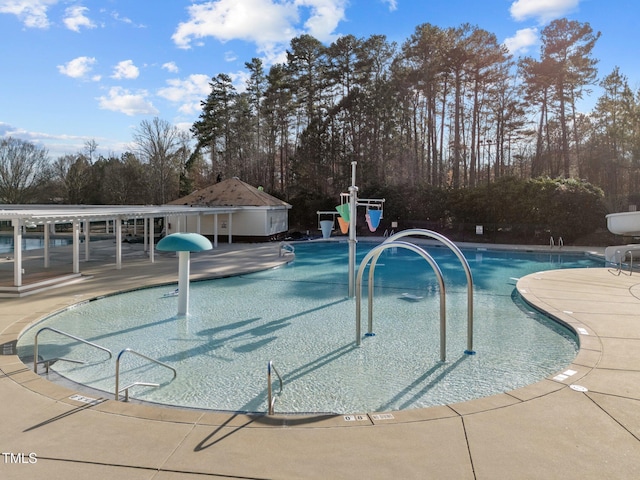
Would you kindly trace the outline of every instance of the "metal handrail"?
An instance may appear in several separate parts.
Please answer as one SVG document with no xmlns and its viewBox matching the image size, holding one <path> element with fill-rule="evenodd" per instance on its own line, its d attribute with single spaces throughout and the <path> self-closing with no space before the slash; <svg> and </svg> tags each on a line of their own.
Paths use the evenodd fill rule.
<svg viewBox="0 0 640 480">
<path fill-rule="evenodd" d="M 623 267 L 624 261 L 629 253 L 629 276 L 631 276 L 633 271 L 633 252 L 638 250 L 636 249 L 628 249 L 624 251 L 624 253 L 619 255 L 618 268 L 616 274 L 619 276 L 623 271 Z M 619 249 L 616 254 L 622 253 Z"/>
<path fill-rule="evenodd" d="M 417 253 L 427 261 L 436 274 L 438 280 L 440 293 L 440 359 L 443 363 L 446 359 L 446 290 L 442 273 L 434 259 L 423 249 L 414 244 L 401 241 L 385 241 L 368 252 L 363 259 L 358 269 L 356 280 L 356 344 L 360 346 L 361 340 L 361 299 L 362 281 L 363 273 L 367 265 L 372 258 L 371 264 L 369 268 L 369 285 L 373 284 L 373 275 L 375 268 L 375 261 L 381 252 L 386 249 L 399 247 L 407 249 Z M 368 336 L 373 336 L 373 329 L 372 314 L 369 317 L 369 325 Z M 373 297 L 371 289 L 370 291 L 369 298 L 369 313 L 371 314 Z"/>
<path fill-rule="evenodd" d="M 274 415 L 274 407 L 277 397 L 273 395 L 272 391 L 272 387 L 271 372 L 275 372 L 278 378 L 280 387 L 279 390 L 278 395 L 282 394 L 283 388 L 283 381 L 281 376 L 273 364 L 272 359 L 268 363 L 267 371 L 268 409 L 268 415 Z"/>
<path fill-rule="evenodd" d="M 146 360 L 164 367 L 169 369 L 173 372 L 173 376 L 172 380 L 176 378 L 177 374 L 176 369 L 162 362 L 152 358 L 133 350 L 129 348 L 124 348 L 118 355 L 116 359 L 115 387 L 115 400 L 119 401 L 120 392 L 126 389 L 126 400 L 128 400 L 128 389 L 133 386 L 137 385 L 156 386 L 160 386 L 155 384 L 148 384 L 141 382 L 136 382 L 126 387 L 121 390 L 119 387 L 119 372 L 120 360 L 123 354 L 127 352 L 134 354 Z"/>
<path fill-rule="evenodd" d="M 86 363 L 81 361 L 63 358 L 58 358 L 38 361 L 38 338 L 39 334 L 46 330 L 56 333 L 101 350 L 106 352 L 109 354 L 109 358 L 112 358 L 112 353 L 109 349 L 75 336 L 51 327 L 44 327 L 39 329 L 34 338 L 34 373 L 37 373 L 37 365 L 44 362 L 47 366 L 47 373 L 49 365 L 52 360 L 59 360 L 77 363 Z"/>
<path fill-rule="evenodd" d="M 457 257 L 460 261 L 465 272 L 467 283 L 467 348 L 464 353 L 471 355 L 475 354 L 473 347 L 474 302 L 473 297 L 474 284 L 470 266 L 464 255 L 458 246 L 448 238 L 440 233 L 425 229 L 407 229 L 391 235 L 382 243 L 392 242 L 404 237 L 414 235 L 423 236 L 437 240 L 449 248 Z M 370 296 L 374 286 L 371 281 L 369 287 Z"/>
<path fill-rule="evenodd" d="M 133 382 L 133 383 L 121 389 L 120 392 L 124 391 L 125 393 L 125 397 L 124 401 L 127 402 L 129 401 L 129 389 L 135 386 L 159 387 L 161 385 L 157 383 L 143 382 Z"/>
<path fill-rule="evenodd" d="M 559 248 L 562 248 L 564 246 L 564 242 L 562 237 L 559 237 L 558 240 L 558 244 Z M 551 236 L 550 239 L 550 246 L 552 249 L 555 245 L 555 244 L 553 236 Z"/>
<path fill-rule="evenodd" d="M 286 253 L 288 253 L 295 254 L 295 250 L 294 246 L 289 243 L 283 241 L 280 245 L 279 252 L 279 256 L 281 257 Z"/>
</svg>

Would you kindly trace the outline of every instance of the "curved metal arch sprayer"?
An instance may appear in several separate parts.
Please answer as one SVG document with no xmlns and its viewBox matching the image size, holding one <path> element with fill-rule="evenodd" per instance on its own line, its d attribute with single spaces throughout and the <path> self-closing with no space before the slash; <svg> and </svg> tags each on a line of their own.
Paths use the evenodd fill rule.
<svg viewBox="0 0 640 480">
<path fill-rule="evenodd" d="M 373 248 L 363 259 L 358 269 L 356 280 L 356 344 L 360 346 L 361 340 L 361 305 L 362 279 L 364 270 L 369 262 L 373 257 L 377 258 L 382 251 L 391 248 L 402 248 L 410 250 L 418 254 L 428 262 L 435 272 L 439 282 L 440 298 L 440 359 L 443 363 L 446 358 L 446 291 L 442 273 L 434 259 L 423 249 L 414 244 L 401 241 L 394 241 L 392 242 L 385 242 Z M 370 286 L 369 295 L 369 334 L 373 334 L 373 325 L 371 312 L 372 300 L 372 290 Z M 374 277 L 375 262 L 372 262 L 369 269 L 369 285 L 371 285 Z"/>
<path fill-rule="evenodd" d="M 459 259 L 464 269 L 467 281 L 467 308 L 468 312 L 467 319 L 467 348 L 464 353 L 470 355 L 476 354 L 473 348 L 473 321 L 474 317 L 473 312 L 473 280 L 470 267 L 468 262 L 461 250 L 449 239 L 443 235 L 433 231 L 425 229 L 408 229 L 399 232 L 387 238 L 383 243 L 392 242 L 396 241 L 401 238 L 413 235 L 428 237 L 439 241 L 448 247 Z M 369 298 L 371 298 L 371 294 L 373 290 L 373 285 L 371 273 L 370 272 L 369 285 Z M 376 261 L 380 254 L 379 252 L 373 261 Z M 368 314 L 371 315 L 371 306 Z"/>
</svg>

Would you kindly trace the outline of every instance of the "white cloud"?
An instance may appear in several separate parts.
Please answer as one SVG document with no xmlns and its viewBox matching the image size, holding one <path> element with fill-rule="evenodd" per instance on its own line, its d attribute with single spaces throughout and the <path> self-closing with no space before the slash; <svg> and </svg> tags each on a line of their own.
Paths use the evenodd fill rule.
<svg viewBox="0 0 640 480">
<path fill-rule="evenodd" d="M 67 154 L 83 151 L 85 142 L 92 140 L 96 140 L 99 144 L 101 151 L 105 146 L 112 149 L 117 146 L 117 150 L 125 150 L 119 143 L 102 138 L 87 136 L 64 134 L 59 134 L 31 131 L 21 128 L 15 127 L 6 123 L 0 122 L 0 137 L 11 137 L 16 138 L 30 142 L 36 145 L 47 149 L 50 158 L 55 158 Z"/>
<path fill-rule="evenodd" d="M 146 115 L 155 115 L 160 112 L 155 108 L 151 102 L 147 100 L 148 94 L 144 89 L 136 93 L 132 93 L 128 90 L 121 87 L 111 87 L 107 96 L 98 97 L 99 103 L 99 107 L 102 109 L 120 112 L 130 116 L 141 114 Z"/>
<path fill-rule="evenodd" d="M 190 130 L 193 125 L 193 123 L 189 122 L 179 122 L 175 124 L 176 128 L 181 132 L 190 133 Z"/>
<path fill-rule="evenodd" d="M 389 11 L 393 11 L 397 10 L 397 1 L 395 0 L 382 0 L 384 4 L 385 3 L 388 4 L 389 8 Z"/>
<path fill-rule="evenodd" d="M 220 0 L 191 5 L 188 9 L 190 20 L 179 24 L 172 38 L 179 48 L 189 48 L 192 40 L 207 37 L 212 37 L 224 42 L 235 39 L 241 39 L 262 44 L 270 42 L 282 42 L 293 33 L 291 26 L 298 18 L 297 11 L 294 4 L 290 1 L 278 4 L 270 0 Z"/>
<path fill-rule="evenodd" d="M 517 21 L 522 21 L 531 18 L 535 18 L 540 24 L 544 24 L 550 21 L 564 16 L 576 8 L 581 0 L 516 0 L 510 7 L 511 16 Z"/>
<path fill-rule="evenodd" d="M 146 28 L 144 24 L 135 24 L 130 18 L 123 16 L 121 16 L 118 12 L 114 11 L 112 12 L 111 13 L 111 17 L 115 19 L 116 21 L 124 23 L 132 26 L 136 28 Z"/>
<path fill-rule="evenodd" d="M 161 68 L 166 70 L 170 72 L 171 73 L 176 73 L 180 70 L 179 69 L 175 63 L 176 62 L 167 62 L 163 64 Z"/>
<path fill-rule="evenodd" d="M 61 74 L 74 78 L 85 78 L 92 69 L 92 66 L 96 63 L 96 59 L 93 57 L 80 56 L 70 61 L 63 65 L 56 66 Z M 101 77 L 93 77 L 93 80 L 99 79 Z"/>
<path fill-rule="evenodd" d="M 309 17 L 305 23 L 306 32 L 322 41 L 333 41 L 338 37 L 334 32 L 341 20 L 345 18 L 345 14 L 346 0 L 296 0 L 296 5 L 310 8 L 310 13 Z"/>
<path fill-rule="evenodd" d="M 532 46 L 538 43 L 539 38 L 538 36 L 538 28 L 527 28 L 518 30 L 514 36 L 505 39 L 504 44 L 512 55 L 516 55 L 524 53 Z"/>
<path fill-rule="evenodd" d="M 232 83 L 235 88 L 237 92 L 241 93 L 246 91 L 247 86 L 247 82 L 250 78 L 250 74 L 246 70 L 242 70 L 235 73 L 230 73 L 228 74 L 232 81 Z"/>
<path fill-rule="evenodd" d="M 217 0 L 192 5 L 187 8 L 189 20 L 179 24 L 172 38 L 179 48 L 190 48 L 195 40 L 211 37 L 223 42 L 234 40 L 242 40 L 255 43 L 259 51 L 269 58 L 276 58 L 292 38 L 303 33 L 308 33 L 322 41 L 333 41 L 336 37 L 335 30 L 341 20 L 345 19 L 345 0 Z"/>
<path fill-rule="evenodd" d="M 47 9 L 51 6 L 57 4 L 59 0 L 0 0 L 0 13 L 11 14 L 16 15 L 21 22 L 28 28 L 48 28 L 50 24 L 47 14 Z"/>
<path fill-rule="evenodd" d="M 200 101 L 204 100 L 208 95 L 211 88 L 209 84 L 210 80 L 209 76 L 202 74 L 193 74 L 185 79 L 171 79 L 167 80 L 168 86 L 158 90 L 158 96 L 166 99 L 173 103 L 180 104 L 179 111 L 186 115 L 193 115 L 201 110 Z"/>
<path fill-rule="evenodd" d="M 139 75 L 139 69 L 134 64 L 132 60 L 125 60 L 118 63 L 114 68 L 114 72 L 111 77 L 115 79 L 136 79 Z"/>
<path fill-rule="evenodd" d="M 71 30 L 76 32 L 80 32 L 80 27 L 90 28 L 94 28 L 97 26 L 84 14 L 90 10 L 86 7 L 75 5 L 77 6 L 68 7 L 65 11 L 65 16 L 63 20 L 66 27 Z"/>
</svg>

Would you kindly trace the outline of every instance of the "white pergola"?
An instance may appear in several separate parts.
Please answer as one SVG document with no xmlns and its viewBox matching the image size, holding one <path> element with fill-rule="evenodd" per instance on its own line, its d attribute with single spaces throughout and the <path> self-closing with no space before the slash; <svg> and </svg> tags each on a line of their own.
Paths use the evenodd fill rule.
<svg viewBox="0 0 640 480">
<path fill-rule="evenodd" d="M 232 214 L 243 208 L 233 207 L 218 207 L 166 206 L 95 206 L 73 205 L 1 205 L 0 210 L 0 221 L 10 221 L 13 228 L 14 246 L 14 287 L 18 288 L 23 285 L 22 275 L 23 265 L 22 239 L 26 229 L 44 225 L 44 268 L 48 268 L 50 263 L 49 241 L 51 231 L 56 224 L 72 224 L 72 270 L 74 274 L 80 274 L 80 232 L 82 227 L 84 234 L 84 247 L 85 261 L 89 261 L 90 249 L 90 222 L 106 222 L 107 228 L 112 221 L 116 240 L 115 244 L 116 269 L 122 269 L 122 227 L 123 221 L 144 219 L 144 240 L 145 252 L 148 248 L 150 261 L 154 263 L 154 219 L 170 216 L 197 216 L 197 229 L 199 234 L 200 219 L 202 215 L 214 215 L 214 247 L 217 247 L 217 214 L 227 214 L 231 220 Z M 231 230 L 229 230 L 228 243 L 232 242 Z"/>
</svg>

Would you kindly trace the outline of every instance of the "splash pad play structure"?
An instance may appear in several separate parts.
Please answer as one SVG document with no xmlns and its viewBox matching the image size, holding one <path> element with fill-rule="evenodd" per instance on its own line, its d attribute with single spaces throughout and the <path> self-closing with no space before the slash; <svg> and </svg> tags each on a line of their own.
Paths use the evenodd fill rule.
<svg viewBox="0 0 640 480">
<path fill-rule="evenodd" d="M 188 315 L 189 296 L 190 256 L 190 252 L 195 252 L 208 250 L 212 249 L 212 244 L 207 238 L 199 234 L 193 233 L 175 233 L 165 237 L 158 242 L 157 249 L 163 251 L 170 251 L 177 252 L 179 257 L 179 276 L 177 293 L 178 299 L 178 315 Z"/>
<path fill-rule="evenodd" d="M 379 226 L 380 221 L 383 217 L 383 210 L 385 199 L 362 199 L 358 197 L 358 188 L 356 185 L 356 171 L 357 162 L 351 162 L 351 184 L 348 189 L 348 193 L 340 193 L 341 202 L 334 211 L 317 211 L 320 227 L 323 233 L 323 238 L 329 238 L 337 217 L 342 234 L 348 234 L 349 254 L 349 297 L 354 297 L 355 293 L 355 266 L 357 235 L 356 229 L 357 225 L 357 207 L 366 207 L 365 219 L 368 227 L 371 232 L 375 232 Z M 322 215 L 331 215 L 333 220 L 320 220 Z"/>
<path fill-rule="evenodd" d="M 383 212 L 385 199 L 362 199 L 357 196 L 358 188 L 355 184 L 356 166 L 358 162 L 352 162 L 352 183 L 347 193 L 340 193 L 341 202 L 340 205 L 336 206 L 334 211 L 318 211 L 318 220 L 320 228 L 325 239 L 329 238 L 332 230 L 334 229 L 336 219 L 343 234 L 349 234 L 349 241 L 355 240 L 357 220 L 357 207 L 366 207 L 365 220 L 370 231 L 374 232 L 378 229 L 380 222 L 383 217 Z M 321 220 L 321 216 L 331 216 L 332 220 Z"/>
</svg>

